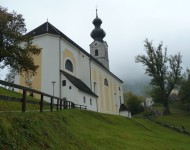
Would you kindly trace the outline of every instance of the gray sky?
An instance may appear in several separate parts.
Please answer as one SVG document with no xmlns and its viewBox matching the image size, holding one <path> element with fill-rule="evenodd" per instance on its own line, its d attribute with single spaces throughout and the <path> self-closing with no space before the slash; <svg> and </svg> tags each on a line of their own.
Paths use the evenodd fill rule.
<svg viewBox="0 0 190 150">
<path fill-rule="evenodd" d="M 23 15 L 25 19 L 27 30 L 28 32 L 39 26 L 48 20 L 52 24 L 80 46 L 88 52 L 89 52 L 89 44 L 94 41 L 90 36 L 91 31 L 95 28 L 92 22 L 95 17 L 96 4 L 98 7 L 98 15 L 102 20 L 103 22 L 101 26 L 106 33 L 106 37 L 104 39 L 108 44 L 108 50 L 110 65 L 110 70 L 117 76 L 126 82 L 135 80 L 136 81 L 140 80 L 145 77 L 143 67 L 141 64 L 136 64 L 134 58 L 139 54 L 145 54 L 143 41 L 147 38 L 154 41 L 153 43 L 156 48 L 161 40 L 165 44 L 163 45 L 168 47 L 168 55 L 174 55 L 181 51 L 183 63 L 182 66 L 185 69 L 190 66 L 190 59 L 189 61 L 190 53 L 190 8 L 189 10 L 190 0 L 113 0 L 40 0 L 1 0 L 1 7 L 7 7 L 10 13 L 14 10 Z M 7 71 L 5 70 L 0 72 L 4 76 L 0 78 L 3 79 Z"/>
</svg>

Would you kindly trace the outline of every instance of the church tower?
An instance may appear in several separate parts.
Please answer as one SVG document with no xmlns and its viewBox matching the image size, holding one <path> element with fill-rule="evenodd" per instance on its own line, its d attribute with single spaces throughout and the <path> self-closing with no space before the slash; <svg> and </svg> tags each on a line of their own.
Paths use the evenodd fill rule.
<svg viewBox="0 0 190 150">
<path fill-rule="evenodd" d="M 94 24 L 95 28 L 91 33 L 91 37 L 95 40 L 90 44 L 90 54 L 94 57 L 100 62 L 109 70 L 109 65 L 108 50 L 108 46 L 106 42 L 104 41 L 103 40 L 103 39 L 106 35 L 105 31 L 100 27 L 102 23 L 102 21 L 99 17 L 98 19 L 97 10 L 96 8 L 96 17 L 93 21 L 92 23 Z"/>
</svg>

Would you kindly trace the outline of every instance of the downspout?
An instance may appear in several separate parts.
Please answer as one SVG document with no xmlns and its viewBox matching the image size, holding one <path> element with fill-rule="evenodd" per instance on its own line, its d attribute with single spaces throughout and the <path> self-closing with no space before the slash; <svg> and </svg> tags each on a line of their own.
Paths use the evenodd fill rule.
<svg viewBox="0 0 190 150">
<path fill-rule="evenodd" d="M 90 85 L 92 91 L 91 77 L 91 58 L 89 62 L 90 72 Z"/>
<path fill-rule="evenodd" d="M 61 68 L 61 37 L 60 35 L 59 44 L 59 83 L 60 91 L 59 91 L 60 93 L 59 96 L 61 100 L 61 70 L 60 72 Z"/>
</svg>

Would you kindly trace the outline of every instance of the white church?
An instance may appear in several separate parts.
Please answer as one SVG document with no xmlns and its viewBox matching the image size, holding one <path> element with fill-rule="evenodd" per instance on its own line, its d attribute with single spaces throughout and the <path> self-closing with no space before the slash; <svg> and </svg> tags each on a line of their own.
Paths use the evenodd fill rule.
<svg viewBox="0 0 190 150">
<path fill-rule="evenodd" d="M 92 21 L 95 27 L 90 34 L 94 41 L 90 45 L 90 54 L 83 49 L 68 37 L 55 27 L 51 24 L 48 21 L 26 34 L 29 35 L 34 36 L 33 43 L 35 46 L 42 49 L 40 55 L 34 56 L 34 60 L 35 64 L 39 66 L 38 70 L 36 75 L 32 77 L 32 88 L 36 90 L 41 91 L 48 94 L 53 95 L 53 88 L 52 81 L 56 82 L 54 86 L 54 96 L 62 98 L 66 98 L 66 100 L 74 102 L 73 103 L 87 106 L 87 109 L 90 110 L 104 113 L 120 115 L 128 117 L 131 117 L 131 114 L 128 108 L 124 105 L 122 83 L 124 82 L 109 70 L 108 44 L 103 39 L 106 34 L 101 27 L 102 21 L 98 16 L 96 11 L 96 18 Z M 26 87 L 26 76 L 18 75 L 15 78 L 15 83 Z M 40 95 L 34 93 L 34 97 L 40 98 Z M 49 98 L 45 97 L 44 99 L 49 102 L 51 102 Z M 21 90 L 17 90 L 17 92 L 22 92 Z M 20 46 L 24 46 L 23 42 Z"/>
</svg>

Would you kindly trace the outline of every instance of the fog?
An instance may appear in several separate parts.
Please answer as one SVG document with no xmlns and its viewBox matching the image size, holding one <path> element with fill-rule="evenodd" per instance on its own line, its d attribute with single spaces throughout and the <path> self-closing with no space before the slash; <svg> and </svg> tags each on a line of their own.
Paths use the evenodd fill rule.
<svg viewBox="0 0 190 150">
<path fill-rule="evenodd" d="M 36 1 L 38 0 L 28 1 L 16 0 L 1 0 L 1 6 L 9 8 L 9 12 L 15 10 L 25 18 L 27 30 L 30 31 L 44 23 L 48 17 L 48 21 L 88 52 L 89 52 L 89 44 L 94 41 L 90 36 L 91 31 L 94 29 L 92 22 L 95 17 L 95 10 L 97 4 L 99 19 L 100 17 L 103 22 L 101 26 L 106 33 L 106 37 L 104 39 L 108 44 L 108 52 L 111 72 L 117 76 L 126 83 L 133 83 L 141 81 L 148 81 L 151 79 L 143 73 L 145 72 L 143 65 L 135 62 L 134 58 L 139 54 L 145 54 L 144 45 L 144 40 L 147 38 L 153 40 L 153 44 L 156 48 L 162 40 L 164 45 L 163 49 L 166 45 L 168 49 L 168 55 L 173 55 L 181 52 L 183 61 L 182 66 L 185 70 L 190 64 L 189 58 L 190 54 L 190 20 L 189 22 L 190 14 L 190 1 L 186 0 L 161 0 L 157 1 L 147 0 L 121 0 L 117 1 L 103 0 L 105 1 L 99 0 L 92 1 L 86 0 L 79 0 L 81 1 L 73 0 L 68 1 L 60 0 L 51 1 L 45 0 Z M 2 80 L 5 76 L 6 70 L 0 72 L 3 75 Z"/>
</svg>

